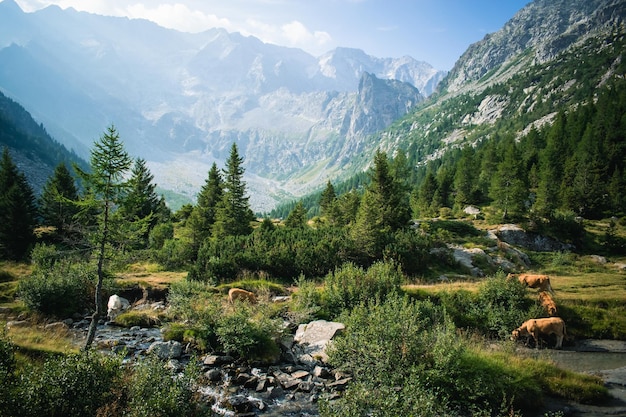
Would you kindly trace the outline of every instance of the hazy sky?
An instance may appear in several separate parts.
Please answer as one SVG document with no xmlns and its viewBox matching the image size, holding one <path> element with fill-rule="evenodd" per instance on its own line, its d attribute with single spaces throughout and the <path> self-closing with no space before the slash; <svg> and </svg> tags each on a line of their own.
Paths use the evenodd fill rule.
<svg viewBox="0 0 626 417">
<path fill-rule="evenodd" d="M 189 32 L 197 32 L 216 27 L 222 27 L 230 31 L 258 37 L 265 42 L 301 48 L 316 56 L 339 46 L 359 48 L 376 57 L 400 57 L 406 55 L 428 62 L 437 69 L 448 70 L 471 43 L 481 40 L 485 35 L 496 31 L 530 0 L 170 0 L 16 0 L 23 10 L 30 12 L 52 4 L 100 14 L 150 19 L 163 26 Z"/>
</svg>

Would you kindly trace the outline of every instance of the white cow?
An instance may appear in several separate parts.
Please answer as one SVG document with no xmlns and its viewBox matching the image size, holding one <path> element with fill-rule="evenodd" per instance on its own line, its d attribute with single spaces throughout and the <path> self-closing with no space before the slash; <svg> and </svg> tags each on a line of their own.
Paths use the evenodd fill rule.
<svg viewBox="0 0 626 417">
<path fill-rule="evenodd" d="M 108 302 L 108 313 L 107 313 L 109 320 L 113 321 L 119 314 L 126 310 L 130 308 L 130 304 L 128 300 L 115 294 L 110 296 Z"/>
</svg>

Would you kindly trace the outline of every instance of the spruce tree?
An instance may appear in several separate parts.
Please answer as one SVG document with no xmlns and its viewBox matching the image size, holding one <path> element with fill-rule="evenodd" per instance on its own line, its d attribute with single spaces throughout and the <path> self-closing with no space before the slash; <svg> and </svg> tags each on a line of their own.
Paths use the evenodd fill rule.
<svg viewBox="0 0 626 417">
<path fill-rule="evenodd" d="M 326 216 L 330 213 L 335 202 L 337 197 L 334 187 L 330 181 L 328 181 L 326 186 L 320 196 L 319 203 L 322 215 L 326 215 Z"/>
<path fill-rule="evenodd" d="M 504 159 L 499 165 L 491 187 L 491 196 L 494 200 L 494 204 L 502 213 L 502 218 L 506 220 L 523 214 L 526 200 L 528 196 L 528 190 L 525 179 L 526 178 L 518 150 L 513 139 L 506 142 Z"/>
<path fill-rule="evenodd" d="M 163 201 L 163 197 L 159 197 L 156 193 L 156 186 L 153 182 L 154 178 L 148 168 L 144 159 L 137 157 L 132 167 L 130 177 L 127 182 L 124 193 L 121 199 L 120 208 L 115 215 L 122 220 L 123 227 L 119 229 L 121 233 L 118 240 L 133 248 L 138 249 L 147 247 L 149 234 L 153 227 L 158 223 L 168 221 L 171 213 Z"/>
<path fill-rule="evenodd" d="M 246 194 L 245 183 L 243 179 L 244 170 L 243 165 L 243 157 L 240 157 L 235 143 L 233 143 L 229 157 L 224 172 L 224 190 L 222 198 L 217 207 L 215 221 L 212 236 L 216 238 L 221 238 L 227 236 L 247 235 L 253 230 L 250 223 L 254 218 L 254 214 L 250 208 L 249 203 L 249 198 Z"/>
<path fill-rule="evenodd" d="M 303 204 L 300 200 L 289 214 L 285 222 L 285 227 L 298 228 L 302 228 L 306 227 L 307 223 L 307 213 Z"/>
<path fill-rule="evenodd" d="M 64 235 L 74 221 L 73 217 L 77 212 L 77 208 L 76 203 L 78 199 L 78 191 L 74 179 L 64 162 L 60 163 L 55 169 L 54 173 L 48 180 L 44 186 L 39 201 L 39 212 L 42 219 L 42 223 L 47 226 L 52 226 L 56 228 L 59 235 Z"/>
<path fill-rule="evenodd" d="M 19 171 L 10 156 L 8 149 L 5 146 L 0 164 L 0 259 L 17 260 L 25 259 L 35 240 L 34 229 L 36 225 L 37 211 L 34 194 L 23 173 Z"/>
<path fill-rule="evenodd" d="M 90 164 L 91 172 L 88 173 L 75 166 L 75 168 L 85 182 L 88 192 L 80 203 L 83 213 L 95 214 L 96 228 L 92 233 L 93 243 L 96 249 L 97 257 L 97 282 L 95 292 L 95 311 L 92 316 L 84 349 L 89 349 L 94 339 L 98 321 L 102 315 L 102 288 L 104 277 L 105 252 L 108 245 L 114 243 L 113 234 L 116 228 L 114 224 L 116 208 L 121 205 L 129 184 L 125 178 L 131 167 L 133 161 L 125 150 L 118 133 L 114 126 L 110 126 L 99 140 L 94 143 L 94 147 L 91 151 Z"/>
<path fill-rule="evenodd" d="M 222 202 L 224 187 L 222 176 L 216 164 L 213 163 L 206 180 L 197 197 L 197 203 L 194 207 L 186 224 L 191 237 L 194 252 L 196 253 L 204 240 L 211 236 L 212 227 L 215 222 L 217 207 Z"/>
<path fill-rule="evenodd" d="M 410 209 L 407 192 L 403 192 L 402 187 L 391 173 L 387 157 L 383 152 L 377 150 L 374 160 L 374 168 L 371 174 L 371 182 L 364 194 L 359 207 L 354 225 L 351 232 L 354 240 L 367 256 L 371 258 L 377 258 L 382 255 L 382 251 L 391 237 L 392 233 L 401 228 L 407 226 L 410 219 Z"/>
</svg>

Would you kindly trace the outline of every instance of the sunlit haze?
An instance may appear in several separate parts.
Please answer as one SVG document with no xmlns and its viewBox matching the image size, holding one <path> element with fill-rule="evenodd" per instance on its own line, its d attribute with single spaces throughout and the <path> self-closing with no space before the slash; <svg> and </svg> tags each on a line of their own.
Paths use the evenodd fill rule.
<svg viewBox="0 0 626 417">
<path fill-rule="evenodd" d="M 530 1 L 528 0 L 348 0 L 180 0 L 176 1 L 152 0 L 137 1 L 131 0 L 16 0 L 23 10 L 30 12 L 52 5 L 105 15 L 149 19 L 162 26 L 188 32 L 198 32 L 216 27 L 257 37 L 267 43 L 300 48 L 316 56 L 340 46 L 363 49 L 366 53 L 379 57 L 400 57 L 406 55 L 429 63 L 438 69 L 449 70 L 469 45 L 480 40 L 487 34 L 497 31 L 520 9 Z"/>
</svg>

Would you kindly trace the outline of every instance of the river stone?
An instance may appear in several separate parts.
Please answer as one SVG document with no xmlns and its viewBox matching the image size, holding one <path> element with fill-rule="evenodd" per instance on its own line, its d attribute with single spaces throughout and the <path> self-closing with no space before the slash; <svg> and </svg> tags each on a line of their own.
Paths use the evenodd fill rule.
<svg viewBox="0 0 626 417">
<path fill-rule="evenodd" d="M 224 355 L 208 355 L 204 357 L 203 362 L 205 365 L 214 366 L 228 364 L 234 362 L 234 358 L 232 356 Z"/>
<path fill-rule="evenodd" d="M 222 374 L 221 370 L 217 368 L 213 368 L 206 372 L 205 375 L 209 381 L 214 382 L 218 382 L 222 380 Z"/>
<path fill-rule="evenodd" d="M 308 362 L 308 357 L 311 357 L 315 360 L 320 360 L 325 363 L 328 359 L 325 351 L 327 346 L 335 335 L 345 330 L 345 324 L 337 322 L 329 322 L 325 320 L 318 320 L 305 324 L 301 324 L 298 328 L 294 337 L 294 341 L 302 347 L 304 347 L 302 354 L 298 355 L 298 359 L 310 365 Z M 307 360 L 303 361 L 305 357 Z"/>
<path fill-rule="evenodd" d="M 68 325 L 62 322 L 54 322 L 52 323 L 46 324 L 44 328 L 45 330 L 54 331 L 61 331 L 69 329 Z"/>
<path fill-rule="evenodd" d="M 161 342 L 153 342 L 148 349 L 148 354 L 154 354 L 161 359 L 172 359 L 179 358 L 182 354 L 182 346 L 180 342 L 175 341 Z"/>
</svg>

